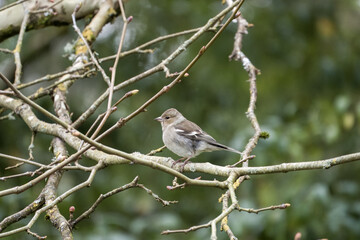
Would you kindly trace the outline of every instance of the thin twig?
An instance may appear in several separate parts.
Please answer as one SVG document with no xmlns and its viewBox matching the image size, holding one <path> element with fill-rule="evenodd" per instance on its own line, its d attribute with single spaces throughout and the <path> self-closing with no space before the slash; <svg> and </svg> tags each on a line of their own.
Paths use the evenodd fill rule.
<svg viewBox="0 0 360 240">
<path fill-rule="evenodd" d="M 33 154 L 33 150 L 35 147 L 34 142 L 36 134 L 37 133 L 33 131 L 32 133 L 30 145 L 28 147 L 29 154 L 29 158 L 27 159 L 31 160 L 34 160 Z"/>
<path fill-rule="evenodd" d="M 19 167 L 25 163 L 18 163 L 12 166 L 6 167 L 5 170 L 8 170 L 13 169 Z"/>
<path fill-rule="evenodd" d="M 33 237 L 34 237 L 40 240 L 43 240 L 47 238 L 47 236 L 41 236 L 36 233 L 33 232 L 29 229 L 28 228 L 26 232 Z"/>
<path fill-rule="evenodd" d="M 152 156 L 158 153 L 163 151 L 166 147 L 165 145 L 157 149 L 155 149 L 146 154 L 146 155 L 151 156 Z"/>
<path fill-rule="evenodd" d="M 151 53 L 154 51 L 151 49 L 143 50 L 146 48 L 157 43 L 173 38 L 181 36 L 198 32 L 201 28 L 202 27 L 199 28 L 191 29 L 178 32 L 158 37 L 154 39 L 140 45 L 130 50 L 122 52 L 119 57 L 124 57 L 134 53 Z M 112 60 L 116 58 L 117 55 L 112 55 L 99 59 L 100 64 L 104 61 Z M 216 32 L 217 29 L 223 25 L 219 25 L 221 26 L 214 27 L 210 27 L 207 31 Z"/>
<path fill-rule="evenodd" d="M 37 14 L 46 12 L 54 10 L 52 8 L 61 3 L 62 2 L 64 1 L 62 0 L 58 0 L 60 1 L 55 2 L 52 4 L 42 9 L 36 10 L 31 11 L 32 14 Z"/>
<path fill-rule="evenodd" d="M 11 54 L 13 54 L 13 51 L 12 51 L 8 49 L 2 48 L 0 48 L 0 52 Z"/>
<path fill-rule="evenodd" d="M 15 2 L 4 6 L 5 7 L 0 8 L 0 12 L 12 7 L 20 4 L 24 2 L 28 1 L 30 0 L 19 0 Z"/>
<path fill-rule="evenodd" d="M 177 201 L 170 201 L 164 200 L 161 198 L 151 190 L 146 187 L 142 184 L 136 184 L 136 187 L 138 187 L 144 190 L 157 201 L 161 203 L 164 206 L 169 206 L 171 204 L 175 204 L 179 202 Z"/>
<path fill-rule="evenodd" d="M 121 102 L 127 98 L 132 96 L 138 93 L 139 92 L 136 88 L 135 90 L 130 91 L 123 95 L 110 109 L 110 114 L 111 114 L 117 110 L 116 106 L 121 103 Z M 107 111 L 99 115 L 98 116 L 96 120 L 94 122 L 89 129 L 86 134 L 87 137 L 88 135 L 100 120 L 102 120 L 109 110 L 107 110 Z M 95 131 L 93 135 L 91 138 L 93 139 L 97 134 Z M 99 133 L 100 129 L 98 127 L 96 131 L 98 131 Z"/>
<path fill-rule="evenodd" d="M 35 172 L 37 171 L 31 172 L 32 171 L 28 171 L 26 172 L 25 172 L 17 174 L 6 176 L 4 176 L 0 177 L 0 181 L 5 181 L 9 179 L 21 177 L 26 176 L 31 176 L 31 177 L 35 175 L 33 174 L 43 174 L 40 172 Z M 17 165 L 16 167 L 18 167 Z"/>
<path fill-rule="evenodd" d="M 14 111 L 11 111 L 11 112 L 5 115 L 0 117 L 0 120 L 5 120 L 6 119 L 11 120 L 15 120 Z M 5 110 L 4 108 L 3 110 Z"/>
<path fill-rule="evenodd" d="M 108 110 L 111 108 L 112 102 L 113 91 L 116 75 L 116 71 L 123 45 L 125 39 L 126 29 L 127 31 L 128 20 L 127 20 L 123 4 L 122 0 L 118 0 L 120 6 L 121 14 L 123 21 L 123 26 L 120 40 L 116 56 L 114 63 L 111 69 L 111 79 L 109 92 L 109 96 L 107 108 Z M 106 116 L 103 118 L 107 118 Z"/>
<path fill-rule="evenodd" d="M 7 95 L 13 95 L 15 94 L 11 91 L 5 90 L 0 90 L 0 94 Z"/>
<path fill-rule="evenodd" d="M 119 3 L 123 20 L 123 27 L 118 49 L 114 63 L 111 69 L 111 79 L 110 84 L 108 90 L 109 93 L 108 100 L 107 110 L 105 114 L 97 128 L 91 137 L 91 139 L 94 139 L 100 131 L 109 117 L 112 112 L 111 110 L 112 108 L 112 99 L 114 90 L 114 86 L 116 74 L 116 71 L 122 48 L 124 40 L 128 22 L 126 18 L 125 11 L 123 5 L 122 0 L 119 0 Z"/>
<path fill-rule="evenodd" d="M 15 161 L 25 163 L 39 167 L 45 167 L 47 166 L 40 163 L 33 161 L 17 157 L 16 157 L 9 155 L 1 153 L 0 154 L 0 158 L 5 158 Z"/>
<path fill-rule="evenodd" d="M 241 50 L 242 44 L 242 36 L 247 33 L 247 29 L 250 25 L 240 14 L 237 18 L 238 27 L 237 31 L 235 35 L 234 46 L 233 50 L 229 57 L 230 61 L 231 60 L 241 61 L 244 69 L 248 72 L 249 77 L 250 89 L 250 99 L 248 109 L 246 113 L 247 118 L 249 119 L 255 131 L 254 135 L 249 141 L 245 148 L 242 155 L 243 159 L 232 165 L 234 167 L 241 163 L 243 167 L 247 167 L 250 154 L 257 144 L 261 133 L 261 129 L 256 117 L 255 112 L 257 98 L 257 94 L 256 77 L 260 72 L 251 62 L 245 55 Z"/>
<path fill-rule="evenodd" d="M 168 201 L 161 199 L 158 195 L 154 194 L 151 190 L 147 188 L 142 184 L 138 184 L 138 177 L 139 176 L 135 177 L 133 181 L 125 185 L 108 192 L 105 194 L 101 194 L 91 207 L 74 220 L 69 222 L 71 228 L 74 228 L 76 224 L 77 224 L 81 221 L 86 218 L 89 218 L 90 214 L 94 212 L 99 204 L 104 200 L 116 194 L 131 188 L 137 187 L 143 189 L 157 201 L 161 203 L 165 206 L 167 206 L 171 204 L 177 203 L 177 201 Z"/>
<path fill-rule="evenodd" d="M 168 230 L 162 231 L 161 234 L 165 235 L 169 234 L 178 233 L 186 233 L 197 230 L 202 228 L 206 228 L 211 227 L 211 226 L 214 222 L 215 224 L 218 222 L 233 211 L 236 207 L 236 204 L 232 204 L 230 207 L 217 216 L 217 217 L 205 224 L 194 226 L 191 227 L 186 229 Z M 216 231 L 216 227 L 215 230 Z M 214 233 L 216 234 L 216 232 Z"/>
<path fill-rule="evenodd" d="M 14 85 L 16 85 L 20 84 L 21 80 L 22 70 L 22 65 L 20 55 L 21 50 L 23 41 L 23 39 L 27 25 L 29 18 L 30 15 L 29 10 L 26 6 L 24 12 L 24 17 L 20 28 L 18 40 L 15 48 L 13 51 L 14 55 L 16 68 L 15 72 L 15 76 Z"/>
<path fill-rule="evenodd" d="M 230 228 L 228 224 L 228 216 L 225 216 L 221 221 L 221 231 L 225 231 L 227 234 L 230 240 L 238 240 L 235 236 L 231 229 Z M 226 194 L 230 192 L 226 191 L 228 192 L 225 194 L 223 195 L 222 200 L 221 199 L 223 206 L 223 211 L 225 211 L 228 207 L 229 194 Z"/>
<path fill-rule="evenodd" d="M 39 168 L 44 169 L 49 169 L 54 168 L 53 163 L 49 164 L 51 165 L 46 165 L 33 161 L 26 159 L 13 156 L 1 153 L 0 154 L 0 158 L 5 158 L 13 161 L 17 161 L 21 163 L 24 163 L 39 167 Z M 81 168 L 74 166 L 66 166 L 62 168 L 65 170 L 78 170 L 89 171 L 89 168 Z"/>
<path fill-rule="evenodd" d="M 172 186 L 167 186 L 165 187 L 169 190 L 174 190 L 180 188 L 185 188 L 187 185 L 187 183 L 185 182 L 181 184 L 178 183 L 177 180 L 179 178 L 175 177 L 172 182 Z M 201 178 L 201 176 L 200 176 L 196 178 L 194 179 L 196 180 L 200 180 Z"/>
<path fill-rule="evenodd" d="M 99 204 L 105 199 L 125 190 L 135 187 L 138 181 L 138 176 L 136 176 L 133 181 L 125 185 L 108 192 L 104 194 L 101 194 L 88 210 L 87 210 L 74 220 L 69 222 L 71 228 L 74 228 L 76 224 L 77 224 L 84 219 L 89 217 L 96 209 Z"/>
<path fill-rule="evenodd" d="M 74 10 L 74 11 L 71 16 L 72 16 L 73 26 L 74 29 L 81 39 L 85 45 L 87 49 L 87 51 L 91 57 L 92 60 L 95 64 L 97 68 L 101 73 L 104 80 L 108 85 L 110 85 L 110 81 L 109 78 L 102 67 L 100 65 L 97 59 L 93 53 L 87 41 L 81 32 L 76 23 L 76 13 L 80 8 L 81 5 L 79 3 Z"/>
<path fill-rule="evenodd" d="M 30 99 L 34 100 L 42 96 L 49 95 L 51 94 L 54 88 L 65 82 L 72 81 L 74 81 L 78 79 L 83 79 L 94 73 L 95 73 L 96 70 L 94 69 L 89 69 L 89 70 L 81 74 L 73 74 L 65 75 L 54 83 L 48 86 L 43 88 L 39 88 L 36 92 L 29 96 L 29 100 Z"/>
<path fill-rule="evenodd" d="M 45 76 L 30 82 L 17 85 L 16 87 L 20 90 L 20 89 L 35 85 L 46 81 L 50 81 L 54 79 L 59 78 L 67 74 L 70 74 L 76 72 L 82 71 L 88 66 L 93 65 L 93 63 L 89 64 L 89 63 L 79 67 L 72 68 L 64 71 L 63 71 L 53 74 L 49 74 Z M 85 74 L 79 75 L 72 75 L 71 74 L 72 78 L 82 77 L 86 77 L 86 76 L 94 71 L 93 69 L 89 69 Z M 56 83 L 59 84 L 60 82 Z"/>
<path fill-rule="evenodd" d="M 248 208 L 244 208 L 237 206 L 236 209 L 240 211 L 244 211 L 245 212 L 258 214 L 259 212 L 271 210 L 281 209 L 285 209 L 291 206 L 291 204 L 287 203 L 282 204 L 273 206 L 266 207 L 258 209 Z"/>
</svg>

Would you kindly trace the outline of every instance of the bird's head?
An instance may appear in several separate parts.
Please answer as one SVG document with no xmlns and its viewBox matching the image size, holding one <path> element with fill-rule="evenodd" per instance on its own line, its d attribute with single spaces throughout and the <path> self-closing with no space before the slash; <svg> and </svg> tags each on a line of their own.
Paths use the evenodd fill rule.
<svg viewBox="0 0 360 240">
<path fill-rule="evenodd" d="M 171 108 L 167 110 L 161 115 L 161 116 L 154 119 L 155 120 L 160 122 L 163 127 L 165 127 L 173 123 L 178 120 L 183 118 L 182 114 L 177 110 L 175 108 Z"/>
</svg>

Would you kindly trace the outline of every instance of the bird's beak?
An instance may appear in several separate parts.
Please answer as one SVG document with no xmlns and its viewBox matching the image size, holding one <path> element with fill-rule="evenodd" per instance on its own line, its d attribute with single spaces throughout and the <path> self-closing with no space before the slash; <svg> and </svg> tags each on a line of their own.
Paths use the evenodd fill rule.
<svg viewBox="0 0 360 240">
<path fill-rule="evenodd" d="M 162 122 L 164 120 L 160 117 L 158 117 L 154 119 L 155 121 Z"/>
</svg>

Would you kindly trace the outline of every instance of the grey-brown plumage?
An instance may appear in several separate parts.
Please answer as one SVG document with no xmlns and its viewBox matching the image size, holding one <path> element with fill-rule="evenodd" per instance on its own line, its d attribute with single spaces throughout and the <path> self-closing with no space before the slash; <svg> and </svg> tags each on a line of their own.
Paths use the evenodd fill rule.
<svg viewBox="0 0 360 240">
<path fill-rule="evenodd" d="M 170 108 L 164 112 L 161 116 L 154 119 L 160 122 L 162 127 L 162 138 L 164 143 L 167 148 L 176 154 L 182 157 L 187 161 L 203 152 L 209 152 L 219 150 L 224 150 L 234 152 L 241 155 L 241 152 L 229 147 L 219 143 L 212 137 L 204 131 L 196 124 L 186 119 L 180 112 L 173 108 Z"/>
</svg>

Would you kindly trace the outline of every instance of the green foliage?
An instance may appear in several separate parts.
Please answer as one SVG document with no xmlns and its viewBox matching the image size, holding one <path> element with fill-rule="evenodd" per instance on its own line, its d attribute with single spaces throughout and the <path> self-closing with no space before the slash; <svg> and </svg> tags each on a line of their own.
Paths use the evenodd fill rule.
<svg viewBox="0 0 360 240">
<path fill-rule="evenodd" d="M 267 139 L 270 137 L 270 134 L 267 132 L 264 131 L 260 133 L 260 138 Z"/>
</svg>

